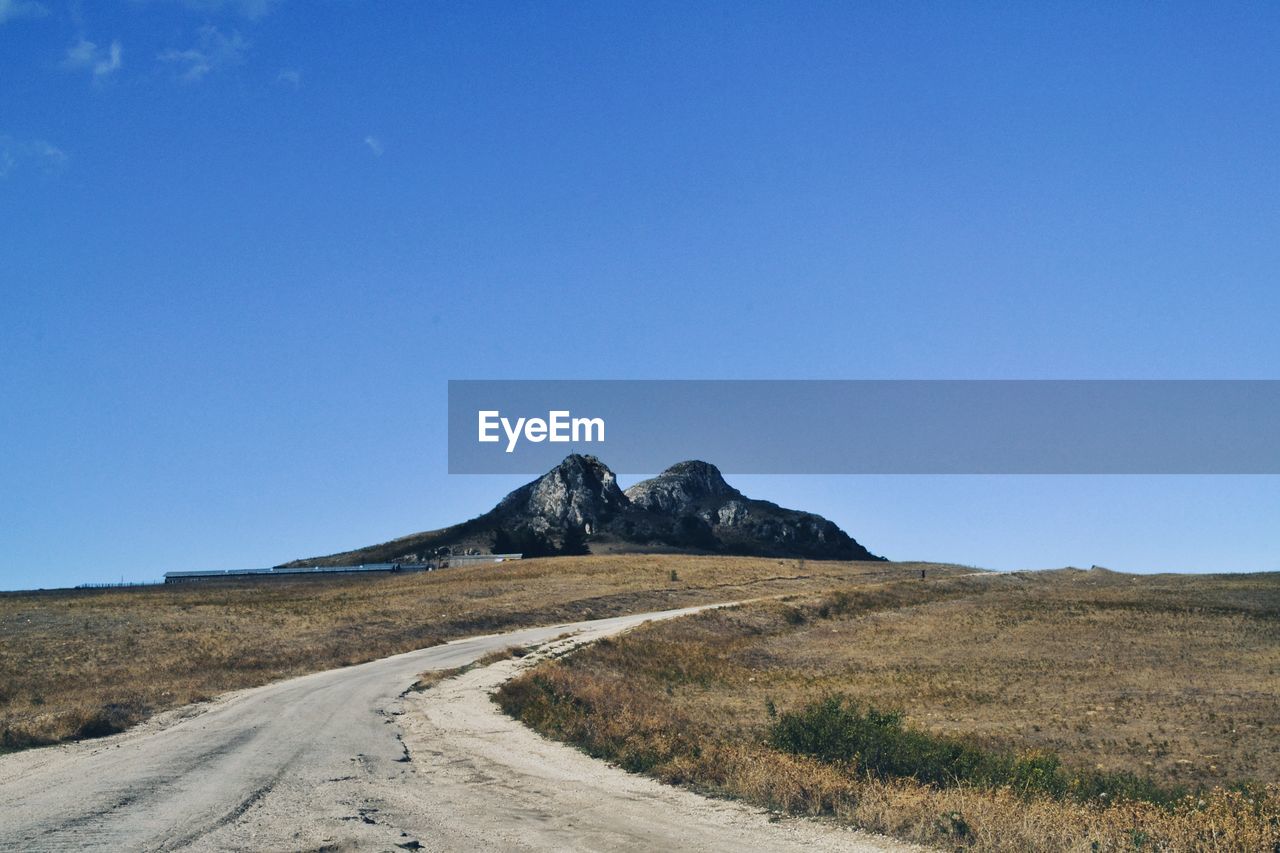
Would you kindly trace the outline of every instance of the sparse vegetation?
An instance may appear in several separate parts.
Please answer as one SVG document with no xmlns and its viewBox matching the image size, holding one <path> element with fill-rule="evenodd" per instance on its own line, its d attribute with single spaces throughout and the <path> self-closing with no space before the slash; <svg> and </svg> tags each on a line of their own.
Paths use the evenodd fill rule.
<svg viewBox="0 0 1280 853">
<path fill-rule="evenodd" d="M 438 670 L 429 670 L 421 673 L 409 690 L 415 692 L 421 692 L 427 690 L 448 679 L 466 672 L 471 667 L 467 666 L 462 666 Z"/>
<path fill-rule="evenodd" d="M 710 793 L 741 798 L 789 814 L 825 815 L 920 843 L 967 850 L 1280 850 L 1280 575 L 1130 577 L 1102 571 L 998 575 L 920 579 L 865 585 L 654 624 L 539 666 L 505 686 L 496 697 L 507 711 L 543 732 L 627 768 Z"/>
<path fill-rule="evenodd" d="M 471 664 L 440 670 L 429 670 L 420 674 L 418 679 L 409 689 L 416 692 L 427 690 L 448 679 L 455 677 L 478 667 L 482 667 L 505 660 L 524 657 L 532 652 L 535 647 L 526 647 L 514 645 L 492 651 L 484 655 Z"/>
<path fill-rule="evenodd" d="M 887 564 L 825 563 L 813 578 L 797 582 L 777 559 L 660 556 L 598 556 L 523 561 L 386 577 L 277 579 L 253 582 L 215 582 L 119 589 L 0 593 L 0 751 L 118 732 L 156 712 L 280 678 L 366 661 L 468 635 L 799 590 L 819 590 L 833 583 L 885 577 L 908 570 Z M 666 578 L 674 560 L 687 583 L 672 591 Z"/>
</svg>

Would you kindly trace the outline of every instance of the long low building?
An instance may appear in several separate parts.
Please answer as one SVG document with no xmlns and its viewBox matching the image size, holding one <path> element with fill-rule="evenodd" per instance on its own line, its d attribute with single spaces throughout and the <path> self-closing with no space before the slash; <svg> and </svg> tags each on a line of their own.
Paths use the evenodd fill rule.
<svg viewBox="0 0 1280 853">
<path fill-rule="evenodd" d="M 165 583 L 175 583 L 213 579 L 242 577 L 251 578 L 327 574 L 351 574 L 408 572 L 429 570 L 431 566 L 424 564 L 370 564 L 354 566 L 242 569 L 195 571 L 180 571 L 168 572 L 164 574 Z"/>
<path fill-rule="evenodd" d="M 307 575 L 391 573 L 432 571 L 441 568 L 519 560 L 523 554 L 486 554 L 482 555 L 464 555 L 442 556 L 438 562 L 424 563 L 391 563 L 365 564 L 353 566 L 239 569 L 165 572 L 164 583 L 177 583 L 236 578 L 246 578 L 250 579 Z"/>
<path fill-rule="evenodd" d="M 472 554 L 445 556 L 441 557 L 441 567 L 457 567 L 480 564 L 499 563 L 511 560 L 522 560 L 522 554 Z"/>
</svg>

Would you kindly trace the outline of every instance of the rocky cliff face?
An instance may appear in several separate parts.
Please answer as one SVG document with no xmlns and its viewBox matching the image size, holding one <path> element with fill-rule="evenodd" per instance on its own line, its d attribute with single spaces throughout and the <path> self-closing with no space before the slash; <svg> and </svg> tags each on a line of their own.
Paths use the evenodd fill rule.
<svg viewBox="0 0 1280 853">
<path fill-rule="evenodd" d="M 695 510 L 699 505 L 709 500 L 723 499 L 728 500 L 744 498 L 740 492 L 728 485 L 715 465 L 697 460 L 682 462 L 672 466 L 655 478 L 641 482 L 627 489 L 625 495 L 633 505 L 642 509 L 673 515 Z"/>
<path fill-rule="evenodd" d="M 820 516 L 748 498 L 727 483 L 715 466 L 698 460 L 678 463 L 654 478 L 639 483 L 622 492 L 612 471 L 596 457 L 574 454 L 541 477 L 508 494 L 492 511 L 462 524 L 340 554 L 298 561 L 287 565 L 339 565 L 378 562 L 413 562 L 429 558 L 441 546 L 499 552 L 518 551 L 529 556 L 585 552 L 586 548 L 615 553 L 657 551 L 844 560 L 880 560 L 832 522 Z"/>
<path fill-rule="evenodd" d="M 633 506 L 670 520 L 667 526 L 668 541 L 722 553 L 768 556 L 800 556 L 820 559 L 879 560 L 832 522 L 815 514 L 782 508 L 772 503 L 748 498 L 727 483 L 714 465 L 700 461 L 686 461 L 673 466 L 654 478 L 635 485 L 625 491 Z"/>
<path fill-rule="evenodd" d="M 498 516 L 511 527 L 525 526 L 540 533 L 561 533 L 570 528 L 576 528 L 586 533 L 596 530 L 602 522 L 627 509 L 629 501 L 617 484 L 615 474 L 594 456 L 571 455 L 547 474 L 506 496 L 490 514 Z"/>
</svg>

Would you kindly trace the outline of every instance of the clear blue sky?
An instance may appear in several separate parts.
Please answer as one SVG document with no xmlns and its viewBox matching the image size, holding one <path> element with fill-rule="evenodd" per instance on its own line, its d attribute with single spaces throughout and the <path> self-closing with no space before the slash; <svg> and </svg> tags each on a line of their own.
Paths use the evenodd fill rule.
<svg viewBox="0 0 1280 853">
<path fill-rule="evenodd" d="M 0 589 L 157 577 L 165 570 L 254 566 L 361 545 L 471 517 L 519 483 L 506 477 L 447 477 L 443 416 L 447 378 L 1274 378 L 1280 356 L 1280 6 L 1260 4 L 439 3 L 272 0 L 0 0 Z M 747 493 L 827 514 L 877 553 L 1007 568 L 1097 563 L 1134 570 L 1280 569 L 1278 477 L 736 478 Z"/>
</svg>

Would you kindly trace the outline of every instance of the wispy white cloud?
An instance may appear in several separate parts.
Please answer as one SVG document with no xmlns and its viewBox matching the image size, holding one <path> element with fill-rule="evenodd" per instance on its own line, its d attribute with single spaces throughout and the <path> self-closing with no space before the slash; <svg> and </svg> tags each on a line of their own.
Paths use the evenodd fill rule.
<svg viewBox="0 0 1280 853">
<path fill-rule="evenodd" d="M 160 2 L 175 3 L 202 14 L 212 14 L 229 13 L 253 20 L 266 16 L 282 4 L 285 0 L 135 0 L 135 2 L 145 2 L 156 3 Z"/>
<path fill-rule="evenodd" d="M 25 167 L 30 167 L 48 173 L 58 172 L 66 163 L 69 157 L 63 150 L 43 140 L 19 140 L 4 134 L 0 134 L 0 179 L 6 178 L 11 174 Z"/>
<path fill-rule="evenodd" d="M 95 79 L 101 79 L 120 69 L 122 65 L 122 46 L 118 40 L 113 40 L 109 45 L 102 47 L 81 37 L 78 42 L 67 50 L 65 66 L 72 69 L 90 69 Z"/>
<path fill-rule="evenodd" d="M 48 7 L 43 4 L 34 0 L 0 0 L 0 25 L 16 19 L 42 17 L 49 13 Z"/>
<path fill-rule="evenodd" d="M 196 45 L 184 50 L 170 49 L 158 55 L 159 60 L 177 65 L 181 69 L 180 77 L 187 82 L 197 82 L 213 71 L 242 63 L 249 44 L 238 32 L 224 33 L 214 26 L 206 25 L 200 29 Z"/>
<path fill-rule="evenodd" d="M 380 139 L 371 135 L 367 135 L 363 141 L 375 157 L 381 157 L 384 152 L 384 148 Z"/>
<path fill-rule="evenodd" d="M 296 89 L 301 87 L 302 81 L 302 74 L 300 70 L 286 68 L 279 71 L 276 78 L 276 83 Z"/>
<path fill-rule="evenodd" d="M 63 150 L 42 140 L 38 140 L 32 143 L 31 149 L 36 157 L 47 169 L 56 170 L 61 169 L 67 162 L 68 156 Z"/>
</svg>

